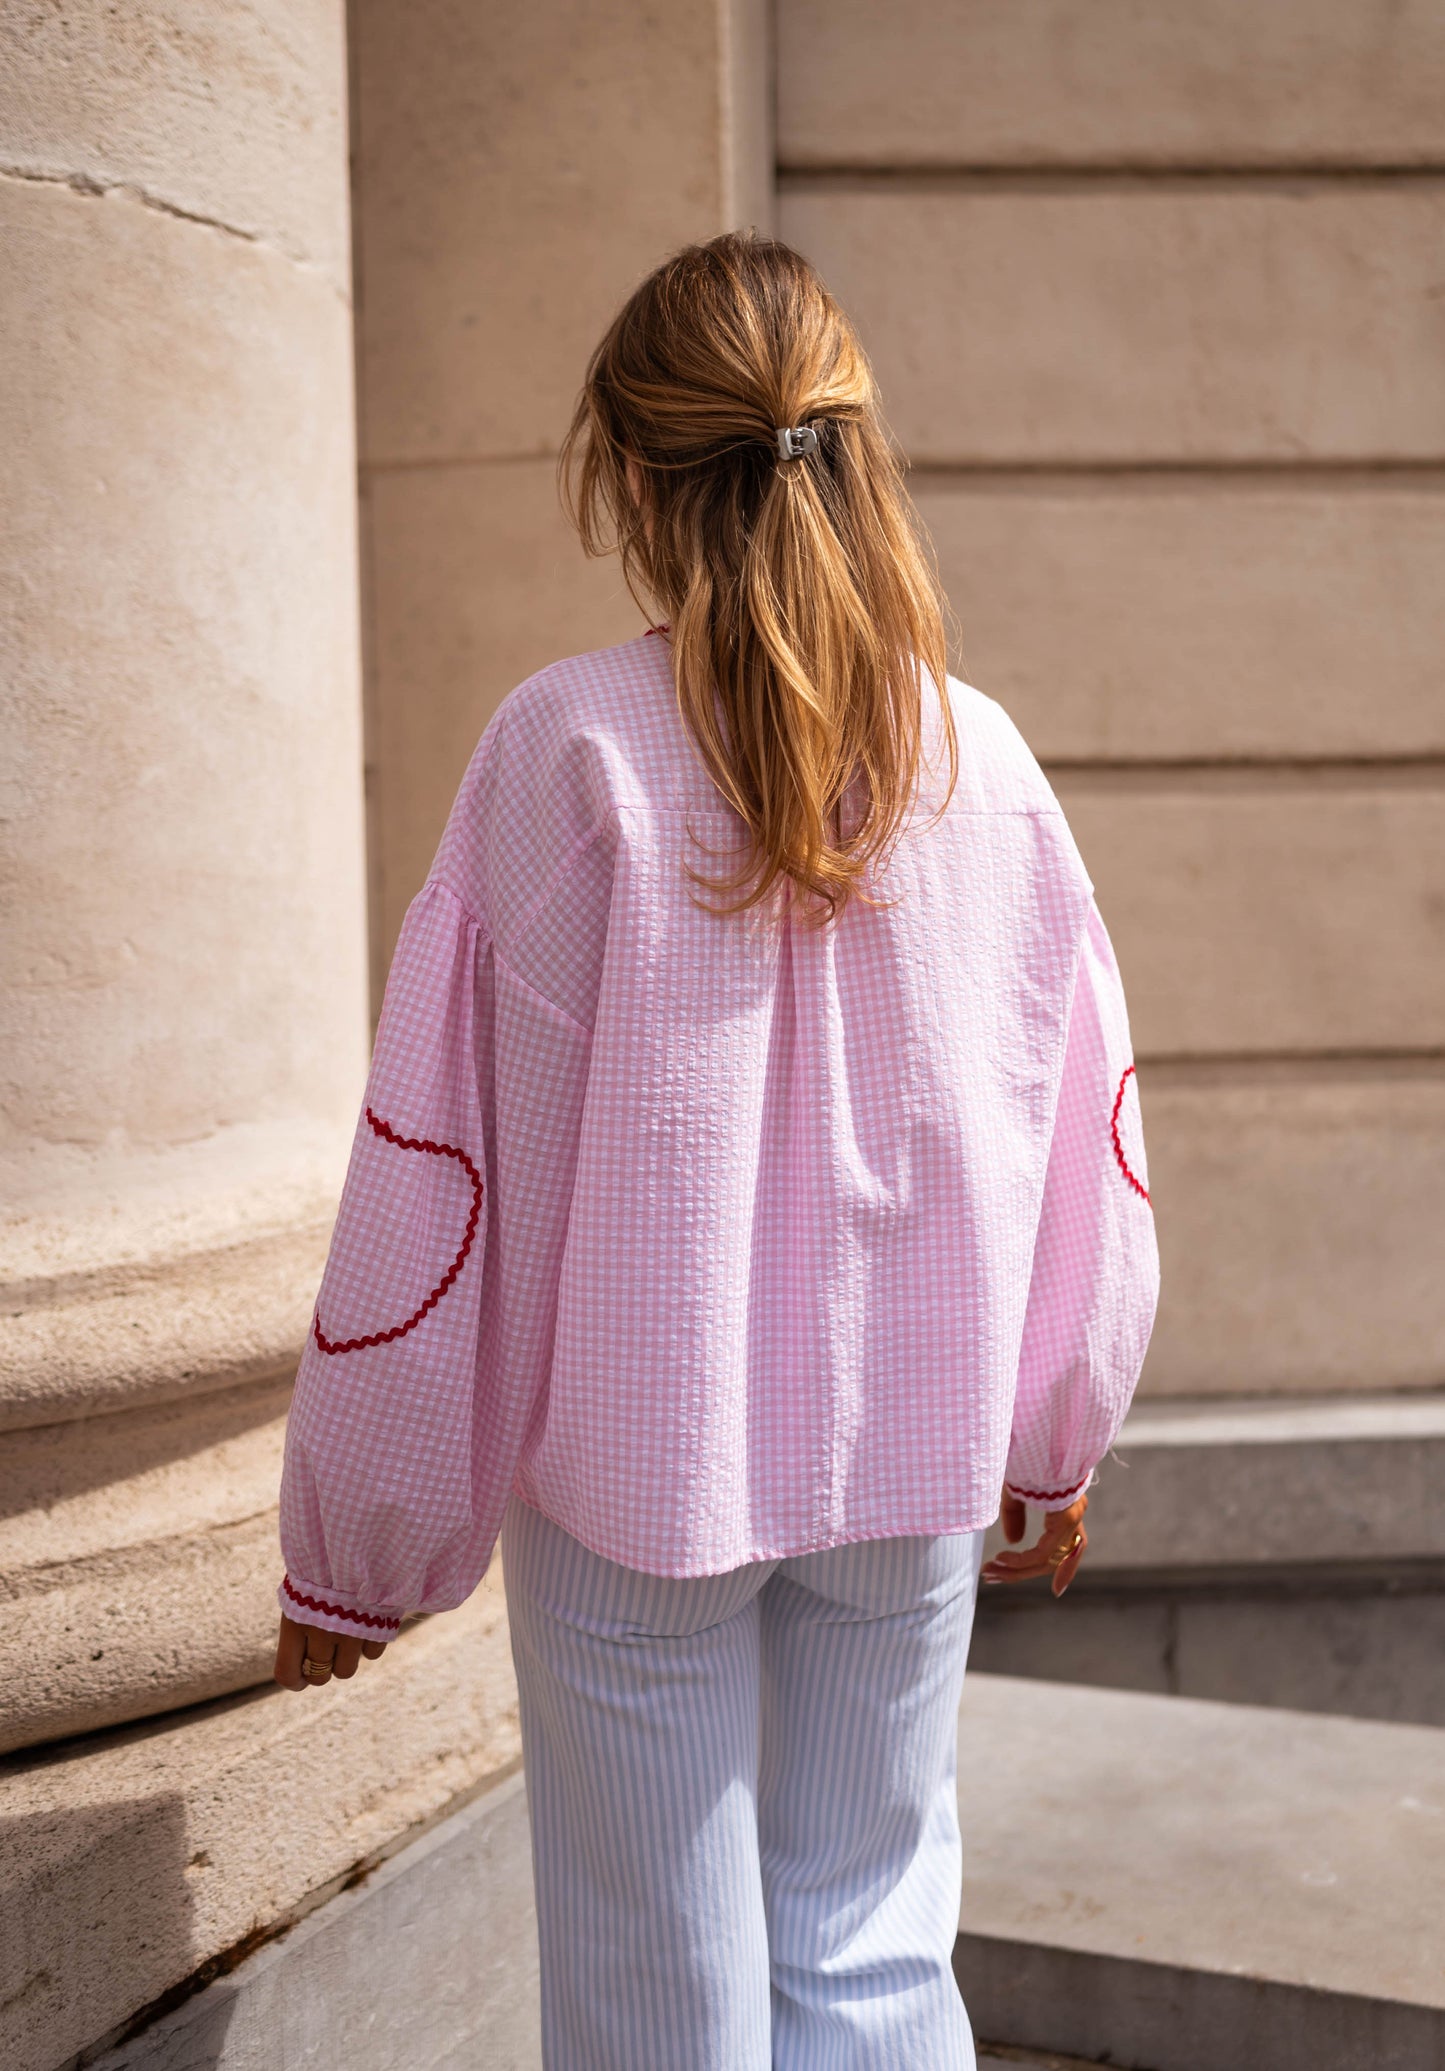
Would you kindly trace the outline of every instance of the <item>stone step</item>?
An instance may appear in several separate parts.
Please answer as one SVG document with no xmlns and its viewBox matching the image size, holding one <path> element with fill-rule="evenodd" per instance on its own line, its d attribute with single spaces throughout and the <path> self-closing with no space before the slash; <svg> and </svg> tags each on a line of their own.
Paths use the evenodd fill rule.
<svg viewBox="0 0 1445 2071">
<path fill-rule="evenodd" d="M 224 1970 L 273 1925 L 295 1920 L 428 1821 L 450 1817 L 460 1796 L 509 1770 L 520 1755 L 509 1639 L 499 1578 L 490 1577 L 459 1611 L 408 1629 L 355 1680 L 294 1696 L 273 1687 L 0 1759 L 0 2064 L 4 2071 L 55 2071 L 77 2064 L 215 1971 Z"/>
<path fill-rule="evenodd" d="M 1107 2071 L 1107 2067 L 1086 2065 L 1081 2059 L 1064 2057 L 1051 2052 L 1041 2056 L 1031 2052 L 1009 2050 L 1006 2055 L 980 2052 L 977 2056 L 977 2071 Z"/>
<path fill-rule="evenodd" d="M 1430 2071 L 1445 2060 L 1445 1990 L 1438 1928 L 1445 1888 L 1445 1733 L 971 1674 L 960 1719 L 960 1805 L 965 1835 L 965 1888 L 956 1964 L 980 2043 L 980 2071 L 1081 2071 L 1097 2063 L 1153 2071 Z M 537 2071 L 536 1945 L 522 1779 L 515 1776 L 445 1821 L 93 2067 L 101 2071 L 454 2071 Z"/>
<path fill-rule="evenodd" d="M 91 2071 L 371 2071 L 539 2071 L 536 1933 L 525 1800 L 520 1773 L 446 1819 L 384 1864 L 138 2035 L 94 2061 Z"/>
<path fill-rule="evenodd" d="M 1445 1396 L 1252 1402 L 1143 1402 L 1131 1415 L 1090 1503 L 1090 1554 L 1066 1600 L 1058 1604 L 1040 1587 L 985 1590 L 975 1633 L 973 1663 L 987 1671 L 1425 1724 L 1445 1722 L 1445 1509 L 1435 1495 L 1445 1477 Z"/>
<path fill-rule="evenodd" d="M 1235 1570 L 1122 1578 L 1083 1571 L 1061 1602 L 1038 1584 L 987 1592 L 976 1622 L 971 1660 L 983 1672 L 1425 1725 L 1445 1720 L 1445 1575 L 1439 1568 L 1337 1569 L 1322 1566 L 1295 1570 Z"/>
<path fill-rule="evenodd" d="M 1156 2071 L 1323 2071 L 1424 2071 L 1445 2062 L 1445 1731 L 970 1673 L 960 1720 L 960 1805 L 964 1831 L 965 1884 L 957 1968 L 977 2033 L 1017 2046 Z"/>
<path fill-rule="evenodd" d="M 464 1809 L 378 1869 L 364 1884 L 338 1897 L 126 2044 L 94 2060 L 90 2071 L 301 2071 L 474 2071 L 540 2071 L 537 1951 L 523 1782 L 517 1775 Z M 1006 2056 L 979 2051 L 978 2071 L 1092 2071 L 1071 2059 L 1008 2049 Z"/>
<path fill-rule="evenodd" d="M 1097 1570 L 1172 1569 L 1357 1562 L 1445 1561 L 1445 1508 L 1437 1499 L 1445 1469 L 1445 1394 L 1175 1401 L 1148 1399 L 1135 1403 L 1090 1500 L 1090 1564 Z"/>
</svg>

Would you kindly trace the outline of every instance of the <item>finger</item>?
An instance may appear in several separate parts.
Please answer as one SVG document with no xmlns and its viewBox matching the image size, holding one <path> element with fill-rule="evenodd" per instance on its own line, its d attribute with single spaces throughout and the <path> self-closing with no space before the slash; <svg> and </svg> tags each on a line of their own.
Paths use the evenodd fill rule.
<svg viewBox="0 0 1445 2071">
<path fill-rule="evenodd" d="M 1051 1588 L 1055 1598 L 1061 1597 L 1074 1579 L 1087 1547 L 1088 1539 L 1083 1527 L 1079 1525 L 1077 1542 L 1070 1552 L 1055 1568 Z"/>
<path fill-rule="evenodd" d="M 280 1687 L 294 1691 L 301 1691 L 307 1686 L 299 1668 L 304 1653 L 306 1630 L 283 1614 L 281 1618 L 273 1677 Z"/>
<path fill-rule="evenodd" d="M 1026 1527 L 1026 1504 L 1005 1491 L 1002 1498 L 1000 1517 L 1002 1529 L 1006 1540 L 1012 1545 L 1023 1539 Z"/>
<path fill-rule="evenodd" d="M 1029 1579 L 1048 1572 L 1048 1547 L 1041 1542 L 1023 1551 L 1004 1551 L 994 1556 L 981 1570 L 982 1578 L 989 1581 L 1013 1581 Z"/>
<path fill-rule="evenodd" d="M 1088 1496 L 1083 1495 L 1064 1509 L 1046 1515 L 1042 1542 L 1050 1550 L 1051 1588 L 1056 1598 L 1062 1595 L 1074 1578 L 1087 1543 L 1083 1520 L 1088 1507 Z"/>
<path fill-rule="evenodd" d="M 981 1579 L 990 1583 L 1027 1580 L 1055 1574 L 1065 1563 L 1058 1558 L 1061 1549 L 1082 1532 L 1082 1518 L 1087 1506 L 1087 1497 L 1082 1497 L 1065 1510 L 1049 1513 L 1044 1518 L 1038 1541 L 1032 1548 L 1018 1552 L 1003 1551 L 993 1557 L 981 1571 Z M 1077 1557 L 1083 1549 L 1081 1544 L 1072 1560 L 1065 1586 L 1077 1567 Z"/>
<path fill-rule="evenodd" d="M 387 1643 L 375 1641 L 362 1641 L 361 1646 L 361 1652 L 366 1659 L 379 1659 L 386 1650 Z"/>
<path fill-rule="evenodd" d="M 338 1643 L 337 1636 L 327 1630 L 316 1628 L 306 1628 L 306 1650 L 302 1668 L 303 1677 L 310 1687 L 323 1687 L 329 1681 Z M 327 1673 L 314 1673 L 304 1666 L 306 1661 L 323 1666 Z"/>
<path fill-rule="evenodd" d="M 1004 1583 L 1035 1579 L 1051 1572 L 1047 1558 L 1036 1548 L 1015 1556 L 1000 1555 L 981 1571 L 981 1580 L 990 1583 Z"/>
<path fill-rule="evenodd" d="M 344 1636 L 339 1639 L 333 1660 L 333 1672 L 339 1679 L 349 1679 L 354 1676 L 360 1663 L 362 1643 L 358 1637 Z"/>
</svg>

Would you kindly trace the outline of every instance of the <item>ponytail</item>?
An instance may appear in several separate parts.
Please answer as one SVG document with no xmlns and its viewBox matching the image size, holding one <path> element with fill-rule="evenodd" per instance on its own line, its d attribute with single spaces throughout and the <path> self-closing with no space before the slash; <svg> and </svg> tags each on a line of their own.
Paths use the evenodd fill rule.
<svg viewBox="0 0 1445 2071">
<path fill-rule="evenodd" d="M 681 251 L 639 286 L 595 350 L 560 461 L 563 495 L 589 554 L 619 551 L 627 584 L 646 613 L 660 605 L 668 618 L 678 708 L 719 791 L 747 825 L 753 853 L 733 876 L 720 882 L 689 870 L 694 883 L 733 896 L 715 911 L 736 911 L 791 890 L 808 924 L 833 920 L 855 893 L 872 904 L 866 885 L 902 830 L 915 797 L 921 754 L 924 674 L 934 683 L 951 768 L 945 805 L 957 778 L 957 742 L 946 688 L 944 610 L 932 559 L 879 413 L 871 371 L 851 326 L 806 259 L 775 241 L 732 233 Z"/>
</svg>

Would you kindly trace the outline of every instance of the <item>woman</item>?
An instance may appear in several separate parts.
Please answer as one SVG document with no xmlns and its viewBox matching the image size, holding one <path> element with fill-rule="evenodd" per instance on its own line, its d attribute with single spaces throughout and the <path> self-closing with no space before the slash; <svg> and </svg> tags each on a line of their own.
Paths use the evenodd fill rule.
<svg viewBox="0 0 1445 2071">
<path fill-rule="evenodd" d="M 807 262 L 780 243 L 731 235 L 679 253 L 634 293 L 595 352 L 562 462 L 587 550 L 619 548 L 630 587 L 663 621 L 622 646 L 557 663 L 510 694 L 487 726 L 394 959 L 354 1153 L 287 1433 L 278 1681 L 294 1690 L 352 1674 L 415 1614 L 457 1606 L 480 1581 L 500 1533 L 521 1713 L 541 1939 L 544 2061 L 556 2071 L 745 2071 L 774 2066 L 968 2068 L 974 2052 L 950 1968 L 962 1876 L 954 1781 L 955 1722 L 986 1526 L 1022 1538 L 1026 1500 L 1047 1512 L 1036 1547 L 996 1558 L 984 1579 L 1071 1581 L 1084 1551 L 1085 1491 L 1127 1408 L 1152 1323 L 1158 1272 L 1122 992 L 1088 880 L 1047 781 L 1000 708 L 947 674 L 941 604 L 855 335 Z"/>
</svg>

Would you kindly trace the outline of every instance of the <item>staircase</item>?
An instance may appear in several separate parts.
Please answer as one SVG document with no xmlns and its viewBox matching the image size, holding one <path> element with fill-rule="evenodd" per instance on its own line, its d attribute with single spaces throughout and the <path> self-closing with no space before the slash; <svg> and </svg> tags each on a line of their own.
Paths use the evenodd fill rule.
<svg viewBox="0 0 1445 2071">
<path fill-rule="evenodd" d="M 1133 1411 L 1090 1503 L 1088 1559 L 1065 1600 L 1056 1602 L 1043 1590 L 991 1589 L 982 1593 L 970 1659 L 974 1670 L 1438 1726 L 1445 1722 L 1445 1396 L 1418 1395 L 1291 1401 L 1142 1403 Z"/>
<path fill-rule="evenodd" d="M 986 2067 L 1105 2063 L 1148 2071 L 1435 2071 L 1445 2060 L 1445 1999 L 1440 1922 L 1445 1850 L 1445 1738 L 1438 1729 L 979 1674 L 970 1677 L 960 1723 L 960 1802 L 967 1852 L 957 1969 Z M 96 2071 L 268 2071 L 279 2060 L 324 2071 L 537 2070 L 535 1942 L 523 1783 L 513 1776 L 96 2065 Z"/>
<path fill-rule="evenodd" d="M 980 2042 L 980 2071 L 1070 2071 L 1100 2062 L 1145 2071 L 1439 2071 L 1445 2064 L 1445 1513 L 1445 1404 L 1434 1398 L 1377 1398 L 1359 1402 L 1139 1405 L 1101 1479 L 1085 1572 L 1063 1603 L 1024 1589 L 984 1591 L 960 1720 L 959 1787 L 966 1865 L 956 1969 Z M 522 1780 L 516 1775 L 449 1818 L 100 2062 L 96 2071 L 269 2071 L 280 2034 L 293 2061 L 322 2071 L 537 2070 L 536 1955 Z"/>
</svg>

